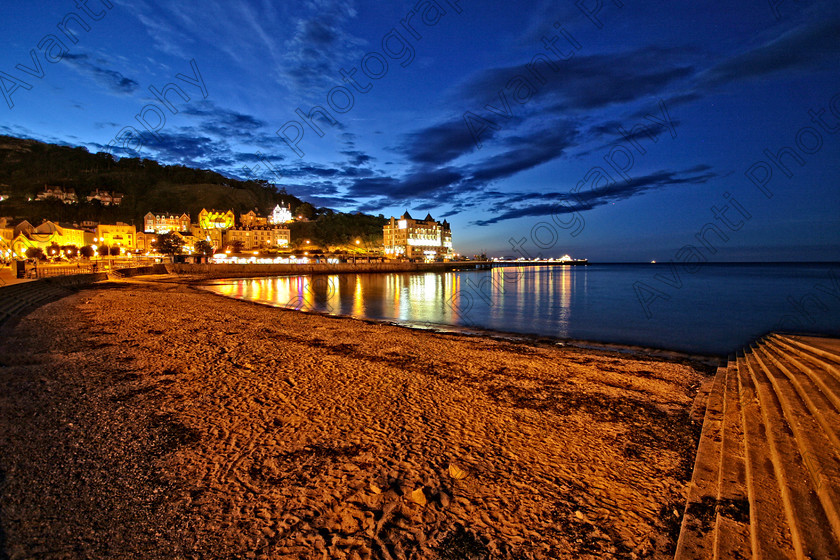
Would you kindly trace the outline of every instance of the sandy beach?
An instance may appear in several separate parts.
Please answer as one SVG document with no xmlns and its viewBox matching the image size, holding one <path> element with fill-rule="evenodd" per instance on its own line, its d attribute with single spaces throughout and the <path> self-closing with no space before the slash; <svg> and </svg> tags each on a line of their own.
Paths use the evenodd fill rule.
<svg viewBox="0 0 840 560">
<path fill-rule="evenodd" d="M 389 325 L 282 310 L 224 298 L 183 283 L 126 279 L 96 286 L 33 311 L 0 340 L 0 558 L 214 558 L 317 559 L 672 558 L 699 433 L 688 415 L 698 388 L 710 370 L 690 363 L 580 349 L 420 331 Z"/>
</svg>

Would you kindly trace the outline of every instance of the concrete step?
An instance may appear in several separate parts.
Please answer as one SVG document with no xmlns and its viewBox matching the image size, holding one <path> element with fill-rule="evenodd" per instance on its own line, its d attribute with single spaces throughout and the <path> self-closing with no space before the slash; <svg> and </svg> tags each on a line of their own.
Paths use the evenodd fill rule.
<svg viewBox="0 0 840 560">
<path fill-rule="evenodd" d="M 782 337 L 773 336 L 769 338 L 768 342 L 773 344 L 778 349 L 780 354 L 784 354 L 786 360 L 810 377 L 814 384 L 818 386 L 824 398 L 832 403 L 834 409 L 840 412 L 840 379 L 831 373 L 832 365 L 829 360 L 800 347 Z"/>
<path fill-rule="evenodd" d="M 13 315 L 24 309 L 30 305 L 28 301 L 21 299 L 13 299 L 5 301 L 0 300 L 0 311 L 8 314 Z"/>
<path fill-rule="evenodd" d="M 840 558 L 840 484 L 840 447 L 834 430 L 840 426 L 832 406 L 826 402 L 814 401 L 819 392 L 811 383 L 809 376 L 797 370 L 782 356 L 775 355 L 771 346 L 762 342 L 753 354 L 773 386 L 776 395 L 799 452 L 799 456 L 786 455 L 785 459 L 790 462 L 802 462 L 810 479 L 810 489 L 819 501 L 830 529 L 822 528 L 806 539 L 813 548 L 823 550 L 819 557 Z M 811 508 L 816 517 L 821 517 L 814 503 L 802 504 L 802 508 Z"/>
<path fill-rule="evenodd" d="M 703 381 L 698 388 L 698 390 L 689 412 L 689 416 L 692 422 L 701 426 L 701 428 L 704 421 L 708 403 L 709 395 L 713 387 L 716 376 L 711 376 Z"/>
<path fill-rule="evenodd" d="M 715 558 L 729 558 L 750 557 L 752 553 L 750 530 L 750 509 L 747 484 L 743 425 L 740 401 L 737 365 L 733 360 L 726 368 L 723 404 L 721 457 L 718 476 L 715 528 Z"/>
<path fill-rule="evenodd" d="M 804 344 L 817 348 L 830 355 L 834 356 L 834 359 L 840 360 L 840 340 L 831 338 L 822 337 L 800 336 L 791 337 Z"/>
<path fill-rule="evenodd" d="M 840 378 L 840 356 L 832 348 L 827 346 L 818 339 L 813 337 L 787 336 L 778 336 L 775 338 L 781 338 L 786 342 L 812 355 L 814 355 L 825 361 L 830 372 L 834 376 Z"/>
<path fill-rule="evenodd" d="M 826 380 L 825 372 L 815 365 L 809 364 L 807 360 L 799 359 L 793 355 L 774 339 L 768 338 L 760 342 L 763 352 L 774 366 L 788 378 L 807 407 L 809 412 L 819 424 L 822 431 L 829 440 L 834 450 L 840 450 L 840 393 L 835 392 L 840 388 L 840 383 L 832 383 L 831 379 Z"/>
<path fill-rule="evenodd" d="M 733 359 L 716 373 L 708 398 L 708 404 L 676 558 L 831 559 L 840 560 L 840 375 L 840 340 L 770 335 Z M 711 479 L 717 458 L 716 480 Z"/>
<path fill-rule="evenodd" d="M 745 359 L 759 402 L 759 410 L 765 426 L 767 447 L 779 486 L 785 515 L 791 536 L 791 542 L 797 558 L 832 558 L 835 550 L 832 535 L 825 530 L 830 524 L 830 517 L 823 508 L 823 503 L 815 492 L 810 472 L 803 459 L 802 448 L 806 449 L 808 453 L 814 453 L 809 441 L 797 436 L 803 435 L 805 429 L 815 429 L 816 424 L 810 416 L 787 378 L 781 373 L 768 366 L 760 348 L 752 348 Z M 756 530 L 760 533 L 766 530 L 759 525 Z"/>
<path fill-rule="evenodd" d="M 747 492 L 750 505 L 750 530 L 753 558 L 770 559 L 787 559 L 796 557 L 792 539 L 784 496 L 780 489 L 784 487 L 784 480 L 779 480 L 768 442 L 766 421 L 762 412 L 756 387 L 747 355 L 739 355 L 736 360 L 736 368 L 738 375 L 742 423 L 744 431 Z"/>
<path fill-rule="evenodd" d="M 689 487 L 686 508 L 677 545 L 676 558 L 683 559 L 698 559 L 711 558 L 714 553 L 715 522 L 715 511 L 718 493 L 718 485 L 722 439 L 721 430 L 726 373 L 726 367 L 719 367 L 708 396 L 706 409 L 691 482 Z"/>
</svg>

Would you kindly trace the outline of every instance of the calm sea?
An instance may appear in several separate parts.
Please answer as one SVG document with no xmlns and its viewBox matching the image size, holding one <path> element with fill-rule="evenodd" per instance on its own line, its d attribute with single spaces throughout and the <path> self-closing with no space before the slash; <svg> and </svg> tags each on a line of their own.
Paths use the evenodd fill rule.
<svg viewBox="0 0 840 560">
<path fill-rule="evenodd" d="M 619 344 L 636 345 L 695 353 L 728 354 L 772 330 L 779 330 L 840 336 L 840 263 L 812 264 L 705 264 L 691 271 L 682 266 L 612 264 L 565 267 L 508 267 L 489 270 L 439 273 L 385 273 L 276 277 L 219 281 L 208 288 L 223 295 L 287 308 L 390 321 L 412 326 L 470 328 Z"/>
</svg>

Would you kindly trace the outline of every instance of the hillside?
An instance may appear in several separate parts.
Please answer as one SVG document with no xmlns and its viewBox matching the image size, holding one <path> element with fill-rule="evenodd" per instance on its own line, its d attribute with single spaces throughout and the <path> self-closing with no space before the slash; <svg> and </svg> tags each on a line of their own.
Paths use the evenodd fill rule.
<svg viewBox="0 0 840 560">
<path fill-rule="evenodd" d="M 194 221 L 201 208 L 232 209 L 237 214 L 253 210 L 266 216 L 276 204 L 290 204 L 294 215 L 301 214 L 315 221 L 296 225 L 301 234 L 310 237 L 313 244 L 347 244 L 359 237 L 371 242 L 380 237 L 385 219 L 358 214 L 341 214 L 326 208 L 317 208 L 265 181 L 242 181 L 226 177 L 214 171 L 188 168 L 180 165 L 162 165 L 153 160 L 133 158 L 116 158 L 106 153 L 91 154 L 86 148 L 61 146 L 0 135 L 0 194 L 7 198 L 0 203 L 0 216 L 37 223 L 44 219 L 63 222 L 78 222 L 89 220 L 110 223 L 121 221 L 141 226 L 143 217 L 148 211 L 158 212 L 189 213 Z M 44 190 L 45 185 L 74 189 L 79 200 L 78 204 L 65 204 L 59 200 L 35 201 L 36 195 Z M 124 193 L 124 198 L 120 206 L 104 206 L 97 201 L 86 202 L 85 197 L 96 189 Z"/>
</svg>

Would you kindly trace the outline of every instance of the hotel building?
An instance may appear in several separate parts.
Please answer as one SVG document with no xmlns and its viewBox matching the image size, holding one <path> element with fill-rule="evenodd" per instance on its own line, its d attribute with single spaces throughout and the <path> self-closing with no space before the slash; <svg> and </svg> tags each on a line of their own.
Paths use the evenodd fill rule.
<svg viewBox="0 0 840 560">
<path fill-rule="evenodd" d="M 290 240 L 290 230 L 287 228 L 276 226 L 256 226 L 252 227 L 244 226 L 240 226 L 229 229 L 224 233 L 225 245 L 230 246 L 237 242 L 241 242 L 243 250 L 250 250 L 264 248 L 269 248 L 288 247 Z"/>
<path fill-rule="evenodd" d="M 73 204 L 78 202 L 77 196 L 73 188 L 65 188 L 58 186 L 49 186 L 45 185 L 44 191 L 38 193 L 36 196 L 36 201 L 49 200 L 60 200 L 66 204 Z"/>
<path fill-rule="evenodd" d="M 383 227 L 385 255 L 390 258 L 406 258 L 414 260 L 419 259 L 427 260 L 450 259 L 453 255 L 450 225 L 445 219 L 442 223 L 434 220 L 429 213 L 423 220 L 414 220 L 407 211 L 399 219 L 391 217 L 389 222 Z"/>
<path fill-rule="evenodd" d="M 23 259 L 28 248 L 40 248 L 45 250 L 53 245 L 82 247 L 91 243 L 93 238 L 93 234 L 84 230 L 62 226 L 53 222 L 46 221 L 36 227 L 31 225 L 28 221 L 23 221 L 12 230 L 13 239 L 5 250 L 11 252 L 13 257 Z M 4 238 L 8 235 L 4 233 Z"/>
<path fill-rule="evenodd" d="M 136 241 L 137 234 L 135 226 L 126 224 L 118 221 L 116 225 L 111 225 L 99 224 L 95 229 L 96 236 L 95 240 L 98 245 L 116 246 L 121 247 L 125 250 L 133 250 L 137 248 Z"/>
<path fill-rule="evenodd" d="M 143 231 L 149 233 L 167 233 L 171 231 L 181 232 L 190 230 L 190 216 L 184 213 L 179 216 L 173 214 L 163 213 L 155 213 L 149 212 L 144 217 L 144 226 Z"/>
<path fill-rule="evenodd" d="M 268 219 L 269 223 L 274 224 L 283 224 L 292 221 L 292 216 L 290 204 L 283 208 L 279 203 L 273 210 L 271 215 Z"/>
<path fill-rule="evenodd" d="M 264 226 L 268 224 L 268 219 L 265 217 L 258 214 L 253 210 L 246 213 L 240 213 L 240 224 L 247 227 L 260 226 Z"/>
<path fill-rule="evenodd" d="M 198 223 L 200 228 L 207 230 L 212 229 L 225 230 L 234 227 L 235 217 L 233 210 L 229 210 L 225 212 L 217 211 L 213 209 L 209 211 L 203 208 L 198 216 Z"/>
<path fill-rule="evenodd" d="M 115 205 L 120 205 L 125 194 L 116 192 L 112 193 L 108 191 L 100 191 L 99 189 L 95 189 L 95 191 L 87 196 L 86 197 L 87 202 L 91 202 L 95 199 L 105 206 Z"/>
</svg>

